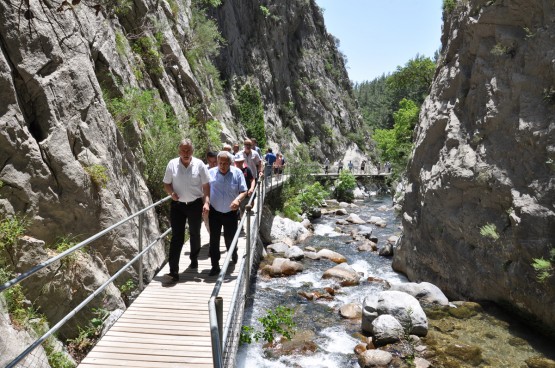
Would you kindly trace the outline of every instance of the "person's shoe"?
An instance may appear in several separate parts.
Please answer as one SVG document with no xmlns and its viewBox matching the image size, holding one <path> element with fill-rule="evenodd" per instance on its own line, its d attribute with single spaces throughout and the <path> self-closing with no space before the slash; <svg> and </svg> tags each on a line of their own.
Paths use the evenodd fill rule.
<svg viewBox="0 0 555 368">
<path fill-rule="evenodd" d="M 191 261 L 189 268 L 192 269 L 198 269 L 198 261 L 196 260 L 192 260 L 194 261 Z"/>
<path fill-rule="evenodd" d="M 168 273 L 164 275 L 165 279 L 165 281 L 169 282 L 173 282 L 174 283 L 179 281 L 179 276 L 178 274 Z"/>
<path fill-rule="evenodd" d="M 209 276 L 214 276 L 219 274 L 221 270 L 219 267 L 212 267 L 209 273 Z"/>
</svg>

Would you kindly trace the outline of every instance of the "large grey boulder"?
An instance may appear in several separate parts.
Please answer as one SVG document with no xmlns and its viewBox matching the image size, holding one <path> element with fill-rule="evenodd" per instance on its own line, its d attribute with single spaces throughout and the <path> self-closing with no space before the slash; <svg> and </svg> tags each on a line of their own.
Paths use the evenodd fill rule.
<svg viewBox="0 0 555 368">
<path fill-rule="evenodd" d="M 361 328 L 364 333 L 373 334 L 373 328 L 372 323 L 379 315 L 377 307 L 378 305 L 378 295 L 372 294 L 364 298 L 362 308 L 362 315 Z"/>
<path fill-rule="evenodd" d="M 394 317 L 388 314 L 384 314 L 379 316 L 372 321 L 372 333 L 373 337 L 372 340 L 375 346 L 381 346 L 399 341 L 404 335 L 404 331 L 403 327 L 399 321 Z"/>
<path fill-rule="evenodd" d="M 274 215 L 270 209 L 265 206 L 263 212 L 263 214 L 260 226 L 260 235 L 263 242 L 268 243 L 281 242 L 292 245 L 305 239 L 310 235 L 310 231 L 305 228 L 301 223 L 293 221 L 293 220 Z"/>
<path fill-rule="evenodd" d="M 268 245 L 266 248 L 268 252 L 275 253 L 284 253 L 289 249 L 289 245 L 282 242 L 279 242 Z"/>
<path fill-rule="evenodd" d="M 398 291 L 383 291 L 378 296 L 377 305 L 376 309 L 379 315 L 385 314 L 389 314 L 399 321 L 405 330 L 412 334 L 419 336 L 426 336 L 428 329 L 428 322 L 425 314 L 417 299 L 406 293 Z"/>
<path fill-rule="evenodd" d="M 296 246 L 293 246 L 288 249 L 287 249 L 285 253 L 285 257 L 291 259 L 289 260 L 293 260 L 297 261 L 302 259 L 303 257 L 304 259 L 304 253 L 302 249 L 300 247 Z"/>
<path fill-rule="evenodd" d="M 438 305 L 445 306 L 449 305 L 448 299 L 438 287 L 430 283 L 426 282 L 419 283 L 408 283 L 392 284 L 390 290 L 393 291 L 399 291 L 407 293 L 413 296 L 423 305 Z"/>
</svg>

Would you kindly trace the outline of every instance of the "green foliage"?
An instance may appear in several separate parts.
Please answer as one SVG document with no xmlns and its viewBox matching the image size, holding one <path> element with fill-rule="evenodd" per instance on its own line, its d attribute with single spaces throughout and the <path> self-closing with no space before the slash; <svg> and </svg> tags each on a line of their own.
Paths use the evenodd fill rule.
<svg viewBox="0 0 555 368">
<path fill-rule="evenodd" d="M 210 120 L 203 124 L 197 123 L 195 119 L 190 122 L 190 133 L 197 157 L 204 157 L 208 151 L 219 151 L 222 146 L 221 136 L 220 134 L 222 129 L 219 121 L 215 120 Z"/>
<path fill-rule="evenodd" d="M 310 215 L 320 208 L 323 201 L 327 198 L 329 194 L 319 182 L 316 182 L 311 185 L 307 185 L 301 189 L 299 193 L 285 202 L 284 207 L 284 215 L 289 218 L 295 221 L 300 220 L 300 216 L 304 213 Z"/>
<path fill-rule="evenodd" d="M 271 15 L 270 11 L 266 6 L 260 5 L 260 7 L 259 7 L 261 11 L 265 18 L 267 18 Z"/>
<path fill-rule="evenodd" d="M 128 279 L 125 283 L 119 286 L 119 288 L 120 292 L 124 294 L 128 294 L 132 291 L 137 287 L 134 281 L 130 279 Z"/>
<path fill-rule="evenodd" d="M 121 31 L 117 30 L 115 34 L 115 38 L 116 50 L 118 54 L 119 55 L 123 57 L 127 56 L 127 49 L 128 41 L 124 34 Z"/>
<path fill-rule="evenodd" d="M 109 312 L 103 309 L 93 309 L 93 313 L 97 316 L 90 320 L 87 326 L 83 328 L 79 327 L 79 334 L 76 338 L 68 340 L 68 350 L 75 359 L 80 362 L 94 346 L 100 336 L 104 322 L 109 315 Z"/>
<path fill-rule="evenodd" d="M 353 191 L 357 185 L 356 180 L 354 176 L 350 171 L 346 170 L 342 170 L 339 175 L 334 184 L 335 188 L 335 196 L 337 200 L 341 201 L 352 202 L 354 199 L 354 195 Z"/>
<path fill-rule="evenodd" d="M 550 249 L 550 259 L 538 258 L 534 258 L 532 265 L 536 273 L 536 279 L 542 283 L 546 281 L 549 277 L 553 276 L 555 269 L 555 248 Z"/>
<path fill-rule="evenodd" d="M 500 43 L 497 43 L 491 50 L 491 54 L 495 55 L 496 56 L 502 56 L 507 54 L 509 49 L 507 47 Z"/>
<path fill-rule="evenodd" d="M 239 90 L 237 98 L 237 108 L 239 116 L 239 124 L 243 125 L 249 138 L 255 137 L 260 148 L 266 147 L 266 138 L 263 106 L 261 96 L 259 90 L 248 82 Z"/>
<path fill-rule="evenodd" d="M 492 238 L 490 239 L 496 240 L 500 237 L 497 231 L 496 225 L 487 223 L 487 224 L 481 227 L 480 230 L 480 234 L 485 237 Z"/>
<path fill-rule="evenodd" d="M 201 60 L 216 56 L 225 40 L 218 31 L 218 27 L 215 21 L 206 16 L 206 6 L 219 6 L 220 1 L 203 1 L 197 0 L 193 2 L 192 10 L 191 31 L 190 40 L 186 46 L 187 50 L 185 55 L 193 70 L 197 70 L 202 65 Z"/>
<path fill-rule="evenodd" d="M 443 0 L 443 11 L 450 13 L 455 9 L 456 5 L 456 0 Z"/>
<path fill-rule="evenodd" d="M 109 180 L 109 178 L 106 173 L 107 169 L 104 166 L 97 164 L 93 165 L 84 167 L 85 172 L 88 174 L 92 182 L 99 188 L 105 188 Z"/>
<path fill-rule="evenodd" d="M 380 154 L 380 158 L 383 162 L 390 161 L 395 173 L 399 173 L 406 167 L 412 148 L 412 136 L 415 125 L 418 121 L 419 109 L 417 105 L 411 100 L 403 99 L 400 103 L 400 109 L 394 113 L 394 125 L 393 129 L 376 129 L 373 136 Z"/>
<path fill-rule="evenodd" d="M 393 99 L 392 94 L 387 85 L 387 76 L 383 75 L 369 82 L 363 82 L 354 86 L 353 90 L 356 98 L 360 106 L 360 110 L 365 124 L 369 129 L 382 128 L 391 128 L 393 124 L 392 111 Z"/>
<path fill-rule="evenodd" d="M 148 188 L 155 199 L 160 199 L 166 196 L 161 185 L 166 166 L 170 159 L 177 157 L 177 145 L 183 137 L 183 128 L 179 126 L 178 121 L 170 106 L 164 103 L 159 96 L 156 90 L 143 90 L 132 88 L 126 88 L 123 97 L 111 99 L 105 98 L 108 109 L 114 118 L 118 127 L 122 130 L 129 124 L 136 122 L 143 130 L 142 145 L 145 164 L 143 172 Z"/>
<path fill-rule="evenodd" d="M 250 344 L 253 340 L 257 342 L 261 339 L 271 344 L 279 334 L 290 340 L 293 333 L 293 329 L 295 325 L 292 318 L 293 314 L 293 310 L 283 306 L 278 306 L 273 310 L 269 310 L 265 316 L 258 319 L 258 321 L 262 324 L 263 330 L 257 330 L 250 326 L 243 326 L 240 337 L 240 342 Z"/>
<path fill-rule="evenodd" d="M 6 251 L 11 254 L 13 251 L 18 239 L 23 235 L 28 225 L 28 221 L 23 217 L 16 216 L 8 217 L 4 217 L 4 215 L 0 215 L 0 253 Z M 0 268 L 4 263 L 0 254 Z"/>
<path fill-rule="evenodd" d="M 144 36 L 138 38 L 133 42 L 132 49 L 134 52 L 141 56 L 147 70 L 150 74 L 159 76 L 163 73 L 164 69 L 161 60 L 161 55 L 159 51 L 161 38 L 159 36 L 154 38 L 145 34 Z"/>
<path fill-rule="evenodd" d="M 386 81 L 388 88 L 391 92 L 393 97 L 393 110 L 397 108 L 396 104 L 405 99 L 413 100 L 419 106 L 422 104 L 429 91 L 433 78 L 436 65 L 430 58 L 418 55 L 413 59 L 409 60 L 404 67 L 397 67 L 396 71 L 389 76 Z"/>
<path fill-rule="evenodd" d="M 550 104 L 554 104 L 555 102 L 555 88 L 552 86 L 548 88 L 544 88 L 543 93 L 543 99 L 546 103 Z"/>
</svg>

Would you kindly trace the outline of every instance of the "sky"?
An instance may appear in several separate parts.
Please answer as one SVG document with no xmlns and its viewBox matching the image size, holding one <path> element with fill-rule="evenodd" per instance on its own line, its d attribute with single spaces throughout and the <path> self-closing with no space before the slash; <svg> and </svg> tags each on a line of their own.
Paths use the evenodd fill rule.
<svg viewBox="0 0 555 368">
<path fill-rule="evenodd" d="M 339 50 L 347 56 L 347 71 L 351 80 L 356 83 L 372 80 L 377 77 L 395 71 L 398 66 L 403 66 L 418 54 L 433 58 L 434 52 L 441 47 L 442 7 L 442 0 L 316 0 L 317 4 L 324 10 L 324 18 L 327 31 L 340 40 Z"/>
</svg>

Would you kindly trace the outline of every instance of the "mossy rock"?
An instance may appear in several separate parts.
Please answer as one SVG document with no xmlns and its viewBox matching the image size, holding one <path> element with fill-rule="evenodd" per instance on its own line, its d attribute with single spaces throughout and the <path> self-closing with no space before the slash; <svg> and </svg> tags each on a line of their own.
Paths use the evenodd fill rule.
<svg viewBox="0 0 555 368">
<path fill-rule="evenodd" d="M 534 357 L 528 358 L 525 362 L 529 368 L 555 368 L 555 361 L 552 360 L 544 357 L 536 356 Z"/>
<path fill-rule="evenodd" d="M 433 320 L 440 320 L 449 317 L 449 311 L 450 307 L 428 307 L 430 308 L 425 308 L 424 310 L 428 319 Z"/>
<path fill-rule="evenodd" d="M 456 328 L 455 324 L 451 321 L 447 320 L 441 320 L 433 323 L 433 328 L 434 328 L 439 331 L 444 333 L 448 333 L 454 331 Z"/>
<path fill-rule="evenodd" d="M 508 344 L 515 347 L 522 346 L 524 346 L 528 344 L 527 341 L 521 338 L 517 337 L 513 337 L 509 339 L 508 340 Z"/>
<path fill-rule="evenodd" d="M 471 345 L 461 344 L 448 344 L 445 349 L 445 353 L 448 355 L 473 366 L 479 366 L 483 359 L 482 356 L 482 351 L 479 347 Z"/>
<path fill-rule="evenodd" d="M 448 311 L 450 315 L 456 318 L 461 319 L 467 319 L 472 317 L 478 314 L 478 313 L 471 305 L 470 307 L 465 304 L 455 308 L 450 308 Z"/>
</svg>

